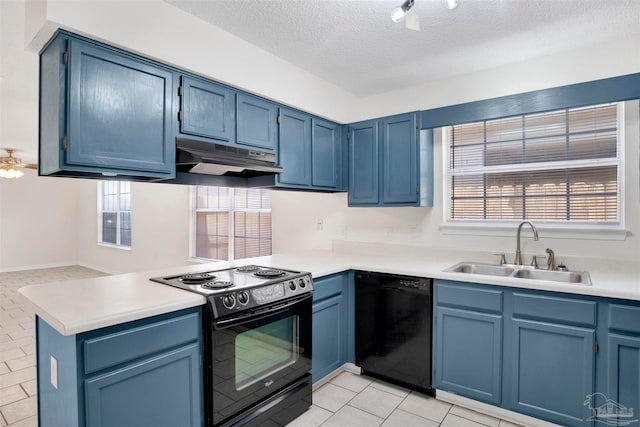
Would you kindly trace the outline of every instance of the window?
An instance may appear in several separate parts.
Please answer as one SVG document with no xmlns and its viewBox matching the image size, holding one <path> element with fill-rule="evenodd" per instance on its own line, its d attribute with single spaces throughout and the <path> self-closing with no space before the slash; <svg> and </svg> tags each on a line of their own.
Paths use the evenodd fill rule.
<svg viewBox="0 0 640 427">
<path fill-rule="evenodd" d="M 118 181 L 100 181 L 98 185 L 98 242 L 126 248 L 131 248 L 131 189 L 130 182 Z"/>
<path fill-rule="evenodd" d="M 607 104 L 589 107 L 568 109 L 453 126 L 449 128 L 447 176 L 447 217 L 450 223 L 534 220 L 562 224 L 597 224 L 616 225 L 621 223 L 621 190 L 622 156 L 619 118 L 623 117 L 621 104 Z"/>
<path fill-rule="evenodd" d="M 272 246 L 271 225 L 271 190 L 217 187 L 204 187 L 200 186 L 195 188 L 194 206 L 195 216 L 195 257 L 220 260 L 229 260 L 260 256 L 270 255 Z"/>
</svg>

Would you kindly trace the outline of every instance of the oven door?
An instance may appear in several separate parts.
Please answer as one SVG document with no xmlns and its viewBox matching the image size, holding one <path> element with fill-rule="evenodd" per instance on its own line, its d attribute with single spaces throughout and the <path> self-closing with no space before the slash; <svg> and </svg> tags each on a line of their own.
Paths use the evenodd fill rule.
<svg viewBox="0 0 640 427">
<path fill-rule="evenodd" d="M 229 418 L 241 413 L 300 378 L 311 370 L 312 297 L 310 293 L 303 297 L 279 303 L 248 315 L 244 313 L 235 318 L 229 318 L 212 322 L 210 354 L 213 395 L 209 394 L 209 399 L 213 398 L 213 424 L 217 425 Z"/>
</svg>

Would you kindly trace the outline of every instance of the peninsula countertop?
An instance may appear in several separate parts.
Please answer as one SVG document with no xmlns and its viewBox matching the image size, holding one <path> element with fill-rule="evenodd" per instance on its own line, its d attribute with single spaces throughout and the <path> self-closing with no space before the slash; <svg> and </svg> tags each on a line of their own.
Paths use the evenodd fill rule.
<svg viewBox="0 0 640 427">
<path fill-rule="evenodd" d="M 592 285 L 568 284 L 548 281 L 447 272 L 442 271 L 461 261 L 491 261 L 491 255 L 477 256 L 456 252 L 429 250 L 408 250 L 401 253 L 380 246 L 378 253 L 373 254 L 371 250 L 357 251 L 305 251 L 232 261 L 187 265 L 182 267 L 52 283 L 24 286 L 19 291 L 33 306 L 36 313 L 63 335 L 71 335 L 204 304 L 207 300 L 201 295 L 150 281 L 149 278 L 195 272 L 218 270 L 230 267 L 250 264 L 311 272 L 314 278 L 350 270 L 365 270 L 521 288 L 560 292 L 581 295 L 589 295 L 640 301 L 640 279 L 637 266 L 627 266 L 619 268 L 605 264 L 589 269 Z"/>
</svg>

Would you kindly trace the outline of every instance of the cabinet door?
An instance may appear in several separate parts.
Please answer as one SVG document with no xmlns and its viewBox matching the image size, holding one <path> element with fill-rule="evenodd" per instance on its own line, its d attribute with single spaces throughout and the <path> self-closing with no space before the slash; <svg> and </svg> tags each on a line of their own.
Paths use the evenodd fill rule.
<svg viewBox="0 0 640 427">
<path fill-rule="evenodd" d="M 68 111 L 68 135 L 66 161 L 68 165 L 90 166 L 110 170 L 137 171 L 139 176 L 155 176 L 159 174 L 171 174 L 175 167 L 175 145 L 172 128 L 172 106 L 173 76 L 170 71 L 113 51 L 103 49 L 71 38 L 69 42 Z"/>
<path fill-rule="evenodd" d="M 378 124 L 378 120 L 371 120 L 350 125 L 349 132 L 349 180 L 348 197 L 350 205 L 359 205 L 378 204 L 379 200 L 379 147 Z"/>
<path fill-rule="evenodd" d="M 512 372 L 511 383 L 513 400 L 511 409 L 566 426 L 584 426 L 591 414 L 584 402 L 588 395 L 594 393 L 594 351 L 595 331 L 591 329 L 536 321 L 513 319 L 512 355 Z"/>
<path fill-rule="evenodd" d="M 502 326 L 502 316 L 450 308 L 436 307 L 436 334 L 435 363 L 436 367 L 435 386 L 440 389 L 453 392 L 474 399 L 497 405 L 501 404 Z"/>
<path fill-rule="evenodd" d="M 630 418 L 625 409 L 638 411 L 640 407 L 640 337 L 608 333 L 607 350 L 608 360 L 607 365 L 607 382 L 608 394 L 604 396 L 594 396 L 592 406 L 598 409 L 599 416 L 602 416 L 604 411 L 613 412 L 619 415 L 627 415 L 626 417 L 621 416 L 617 419 L 613 416 L 613 420 L 619 420 L 621 426 L 624 420 L 638 419 L 637 415 Z M 614 407 L 609 409 L 608 400 L 614 401 Z"/>
<path fill-rule="evenodd" d="M 278 182 L 285 184 L 290 184 L 304 186 L 308 186 L 311 181 L 311 118 L 304 114 L 288 109 L 280 108 L 279 147 L 278 152 L 280 165 L 284 171 L 278 175 Z"/>
<path fill-rule="evenodd" d="M 278 106 L 273 103 L 257 97 L 246 94 L 237 94 L 237 144 L 246 145 L 263 149 L 274 151 L 276 147 L 277 139 L 277 124 Z"/>
<path fill-rule="evenodd" d="M 184 426 L 199 427 L 202 421 L 200 351 L 197 343 L 144 361 L 85 381 L 85 394 L 86 426 L 97 427 L 147 426 L 164 427 Z"/>
<path fill-rule="evenodd" d="M 312 186 L 336 189 L 338 187 L 339 155 L 340 128 L 337 124 L 317 119 L 312 119 L 312 151 L 311 155 L 312 161 Z"/>
<path fill-rule="evenodd" d="M 410 113 L 389 117 L 382 119 L 382 134 L 383 160 L 382 203 L 387 204 L 406 204 L 417 203 L 419 194 L 417 183 L 418 157 L 418 148 L 417 139 L 418 135 L 417 122 L 417 117 L 415 113 Z"/>
<path fill-rule="evenodd" d="M 228 88 L 212 82 L 183 76 L 182 81 L 181 112 L 180 129 L 181 133 L 214 139 L 235 145 L 235 92 Z"/>
<path fill-rule="evenodd" d="M 312 380 L 314 382 L 335 370 L 343 364 L 346 356 L 344 344 L 343 336 L 346 331 L 343 322 L 343 306 L 342 295 L 340 294 L 313 305 L 313 335 Z"/>
</svg>

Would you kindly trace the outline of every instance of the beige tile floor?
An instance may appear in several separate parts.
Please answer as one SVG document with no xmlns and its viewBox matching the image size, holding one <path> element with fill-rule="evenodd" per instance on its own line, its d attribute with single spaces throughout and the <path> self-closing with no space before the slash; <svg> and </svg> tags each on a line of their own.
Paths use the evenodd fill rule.
<svg viewBox="0 0 640 427">
<path fill-rule="evenodd" d="M 64 267 L 0 273 L 0 426 L 21 427 L 37 427 L 36 387 L 35 332 L 34 313 L 17 290 L 25 285 L 102 276 L 106 274 L 79 266 Z"/>
<path fill-rule="evenodd" d="M 364 376 L 343 372 L 313 393 L 314 406 L 288 426 L 295 427 L 331 426 L 352 427 L 366 426 L 403 427 L 419 426 L 430 427 L 440 426 L 445 427 L 514 427 L 511 423 L 436 400 L 429 397 Z M 104 273 L 78 266 L 72 266 L 25 271 L 0 273 L 0 427 L 37 427 L 34 314 L 26 301 L 16 292 L 20 287 L 30 284 L 53 282 L 102 276 Z"/>
<path fill-rule="evenodd" d="M 368 377 L 347 372 L 343 372 L 318 389 L 313 392 L 313 405 L 308 411 L 286 427 L 294 427 L 337 426 L 346 427 L 411 427 L 415 426 L 434 427 L 517 427 L 513 423 L 443 402 L 427 396 Z"/>
</svg>

